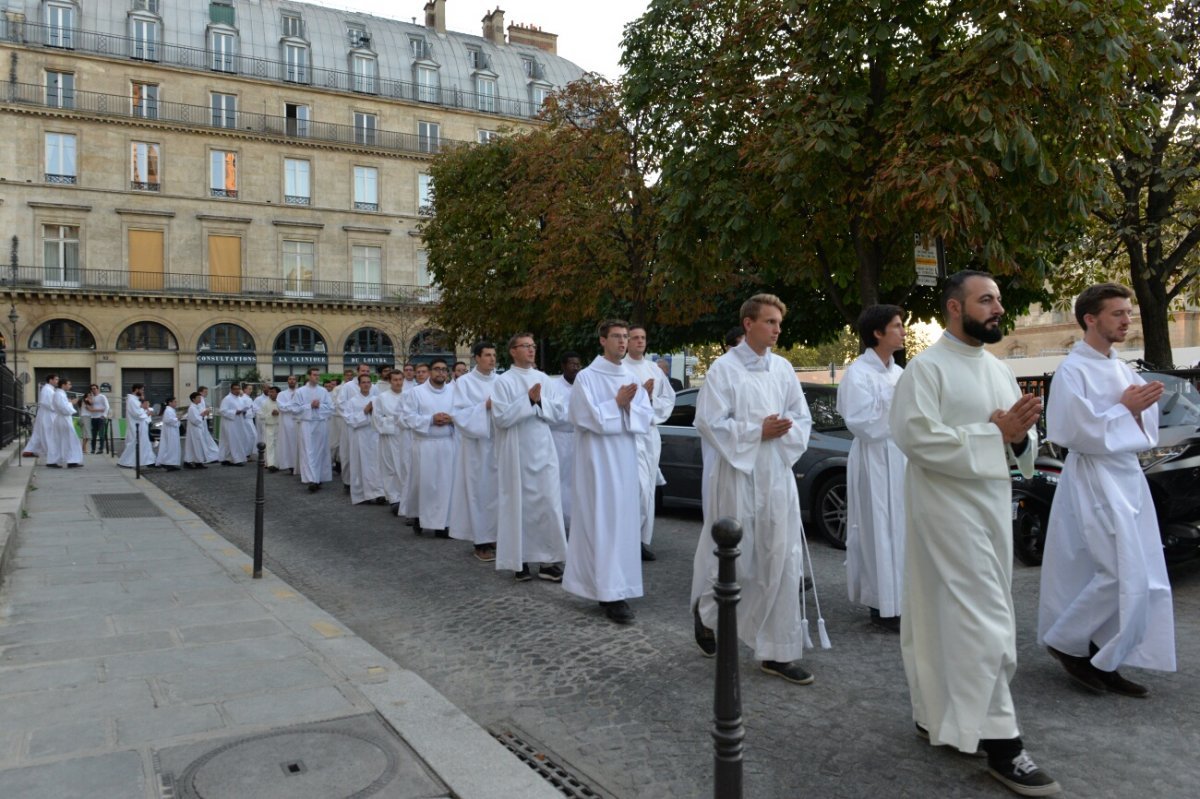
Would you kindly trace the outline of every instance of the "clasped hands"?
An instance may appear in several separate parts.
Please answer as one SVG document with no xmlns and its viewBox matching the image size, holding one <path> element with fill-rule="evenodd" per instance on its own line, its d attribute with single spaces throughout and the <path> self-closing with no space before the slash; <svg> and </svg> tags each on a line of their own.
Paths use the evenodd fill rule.
<svg viewBox="0 0 1200 799">
<path fill-rule="evenodd" d="M 991 414 L 989 421 L 997 426 L 1001 431 L 1004 441 L 1009 444 L 1018 444 L 1026 437 L 1028 432 L 1036 423 L 1041 416 L 1043 405 L 1041 398 L 1031 394 L 1024 394 L 1008 411 L 998 409 Z"/>
</svg>

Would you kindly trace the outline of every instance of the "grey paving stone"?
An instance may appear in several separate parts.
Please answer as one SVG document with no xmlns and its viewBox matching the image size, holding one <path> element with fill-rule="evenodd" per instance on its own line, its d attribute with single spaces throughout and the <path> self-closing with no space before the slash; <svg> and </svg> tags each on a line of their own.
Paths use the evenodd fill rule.
<svg viewBox="0 0 1200 799">
<path fill-rule="evenodd" d="M 8 695 L 0 704 L 0 728 L 12 728 L 8 725 L 28 730 L 85 719 L 115 717 L 118 713 L 152 709 L 156 703 L 149 685 L 145 680 L 125 680 L 117 682 L 90 684 L 74 688 Z"/>
<path fill-rule="evenodd" d="M 65 688 L 99 682 L 99 659 L 83 659 L 44 664 L 0 669 L 0 696 L 7 694 Z"/>
<path fill-rule="evenodd" d="M 65 641 L 74 641 L 99 637 L 113 632 L 105 616 L 84 616 L 38 622 L 30 622 L 0 626 L 0 647 L 19 643 L 24 644 Z"/>
<path fill-rule="evenodd" d="M 319 687 L 282 691 L 225 701 L 221 705 L 234 723 L 244 725 L 288 725 L 347 715 L 369 709 L 365 703 L 357 706 L 346 698 L 335 686 Z"/>
<path fill-rule="evenodd" d="M 229 621 L 230 622 L 264 618 L 269 614 L 255 601 L 241 599 L 229 602 L 230 597 L 226 594 L 226 603 L 190 606 L 186 603 L 168 609 L 129 614 L 113 615 L 112 620 L 118 632 L 127 633 L 169 629 Z"/>
<path fill-rule="evenodd" d="M 35 760 L 81 752 L 108 748 L 108 723 L 105 718 L 82 721 L 72 721 L 34 730 L 31 734 L 28 746 L 28 757 Z"/>
<path fill-rule="evenodd" d="M 133 750 L 108 754 L 67 760 L 51 764 L 9 769 L 0 771 L 0 796 L 27 799 L 146 799 L 146 781 L 141 756 Z"/>
<path fill-rule="evenodd" d="M 116 725 L 118 745 L 123 746 L 151 743 L 158 745 L 175 738 L 220 729 L 225 726 L 220 714 L 214 704 L 164 706 L 136 714 L 118 716 Z"/>
<path fill-rule="evenodd" d="M 182 647 L 175 649 L 133 654 L 117 655 L 104 658 L 104 665 L 108 674 L 114 679 L 118 679 L 171 674 L 199 669 L 234 666 L 238 664 L 289 659 L 307 654 L 309 650 L 299 641 L 290 637 L 275 638 L 264 641 L 248 640 Z"/>
<path fill-rule="evenodd" d="M 245 621 L 233 621 L 226 623 L 180 628 L 179 633 L 185 644 L 208 643 L 253 638 L 257 639 L 289 633 L 288 629 L 272 618 Z"/>
<path fill-rule="evenodd" d="M 199 701 L 234 697 L 298 687 L 328 685 L 334 678 L 309 659 L 300 657 L 279 661 L 244 662 L 224 668 L 187 671 L 155 678 L 166 701 L 178 703 L 194 703 Z"/>
<path fill-rule="evenodd" d="M 176 641 L 166 632 L 151 632 L 120 635 L 71 641 L 9 646 L 0 651 L 0 665 L 16 665 L 28 663 L 64 660 L 133 652 L 143 652 L 174 647 Z"/>
</svg>

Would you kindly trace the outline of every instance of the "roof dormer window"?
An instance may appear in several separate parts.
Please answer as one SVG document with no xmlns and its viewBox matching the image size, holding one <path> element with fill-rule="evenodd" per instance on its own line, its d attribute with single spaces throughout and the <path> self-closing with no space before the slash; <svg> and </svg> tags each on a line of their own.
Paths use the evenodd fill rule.
<svg viewBox="0 0 1200 799">
<path fill-rule="evenodd" d="M 355 24 L 349 24 L 347 28 L 349 47 L 352 49 L 371 49 L 371 36 L 362 25 Z"/>
<path fill-rule="evenodd" d="M 305 39 L 305 34 L 304 21 L 300 15 L 292 13 L 283 13 L 281 16 L 281 27 L 283 36 L 289 38 Z"/>
</svg>

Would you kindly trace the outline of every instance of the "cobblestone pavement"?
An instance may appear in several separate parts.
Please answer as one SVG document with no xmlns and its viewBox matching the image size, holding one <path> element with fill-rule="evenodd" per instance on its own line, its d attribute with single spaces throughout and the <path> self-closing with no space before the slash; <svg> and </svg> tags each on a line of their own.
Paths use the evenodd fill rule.
<svg viewBox="0 0 1200 799">
<path fill-rule="evenodd" d="M 699 513 L 669 509 L 659 520 L 654 541 L 660 559 L 644 568 L 647 597 L 634 601 L 637 625 L 622 629 L 605 621 L 594 604 L 568 595 L 557 585 L 537 580 L 520 584 L 474 559 L 466 543 L 415 536 L 382 506 L 352 507 L 337 482 L 309 495 L 293 477 L 267 474 L 266 565 L 401 665 L 418 673 L 480 724 L 495 729 L 511 729 L 544 746 L 605 793 L 619 798 L 711 796 L 711 739 L 713 661 L 700 657 L 692 641 L 687 601 Z M 745 780 L 747 797 L 980 797 L 1009 795 L 986 775 L 981 761 L 922 743 L 913 733 L 897 637 L 871 626 L 865 610 L 847 603 L 841 553 L 813 540 L 816 579 L 834 648 L 805 655 L 817 683 L 801 688 L 762 674 L 743 647 L 742 692 L 746 731 Z M 1200 685 L 1200 570 L 1177 575 L 1175 607 L 1180 671 L 1174 674 L 1129 671 L 1154 692 L 1148 701 L 1083 694 L 1036 644 L 1034 629 L 1039 570 L 1017 566 L 1014 574 L 1020 666 L 1013 688 L 1024 737 L 1035 758 L 1063 784 L 1066 796 L 1192 798 L 1200 781 Z M 253 533 L 254 469 L 209 468 L 206 472 L 155 473 L 150 478 L 234 543 L 249 550 Z"/>
</svg>

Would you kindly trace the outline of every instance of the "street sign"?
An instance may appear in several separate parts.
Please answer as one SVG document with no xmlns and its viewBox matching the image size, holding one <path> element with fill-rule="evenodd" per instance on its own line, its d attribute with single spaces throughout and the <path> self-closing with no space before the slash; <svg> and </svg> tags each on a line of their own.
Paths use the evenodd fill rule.
<svg viewBox="0 0 1200 799">
<path fill-rule="evenodd" d="M 916 278 L 917 285 L 926 286 L 935 286 L 940 272 L 939 247 L 939 241 L 933 237 L 916 234 L 914 248 L 914 255 Z"/>
</svg>

